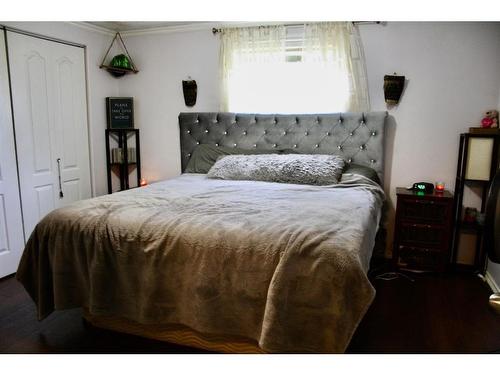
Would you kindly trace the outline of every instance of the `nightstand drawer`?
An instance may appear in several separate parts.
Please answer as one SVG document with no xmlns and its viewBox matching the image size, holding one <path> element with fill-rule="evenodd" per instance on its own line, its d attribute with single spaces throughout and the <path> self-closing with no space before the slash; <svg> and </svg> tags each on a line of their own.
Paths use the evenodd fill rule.
<svg viewBox="0 0 500 375">
<path fill-rule="evenodd" d="M 446 240 L 446 232 L 442 225 L 436 225 L 422 224 L 402 222 L 399 227 L 399 243 L 403 245 L 431 247 L 437 248 L 442 247 Z"/>
<path fill-rule="evenodd" d="M 446 221 L 449 214 L 450 205 L 446 202 L 441 202 L 432 200 L 414 199 L 403 199 L 400 203 L 400 211 L 401 219 L 407 221 L 438 223 L 442 223 Z"/>
<path fill-rule="evenodd" d="M 443 255 L 439 249 L 426 248 L 406 246 L 400 245 L 398 251 L 398 266 L 400 267 L 414 269 L 426 269 L 431 270 L 440 269 L 446 261 L 442 259 Z"/>
<path fill-rule="evenodd" d="M 450 244 L 452 230 L 453 196 L 449 191 L 420 194 L 398 186 L 396 190 L 397 198 L 396 219 L 394 231 L 393 262 L 394 266 L 407 269 L 442 272 L 446 270 L 450 256 Z"/>
</svg>

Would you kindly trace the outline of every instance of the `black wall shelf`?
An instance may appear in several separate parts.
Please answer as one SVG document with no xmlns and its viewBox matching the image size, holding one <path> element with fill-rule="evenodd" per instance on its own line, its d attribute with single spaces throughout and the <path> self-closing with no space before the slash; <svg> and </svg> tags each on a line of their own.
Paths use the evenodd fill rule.
<svg viewBox="0 0 500 375">
<path fill-rule="evenodd" d="M 107 178 L 108 186 L 108 192 L 110 195 L 113 191 L 112 176 L 113 172 L 119 177 L 119 191 L 126 190 L 131 188 L 140 186 L 141 174 L 140 145 L 139 129 L 105 129 L 106 143 Z M 134 169 L 136 170 L 137 181 L 137 185 L 132 185 L 129 178 Z M 130 153 L 134 148 L 130 148 L 129 140 L 132 136 L 134 138 L 135 153 Z M 115 140 L 117 144 L 118 148 L 111 148 L 111 139 Z"/>
</svg>

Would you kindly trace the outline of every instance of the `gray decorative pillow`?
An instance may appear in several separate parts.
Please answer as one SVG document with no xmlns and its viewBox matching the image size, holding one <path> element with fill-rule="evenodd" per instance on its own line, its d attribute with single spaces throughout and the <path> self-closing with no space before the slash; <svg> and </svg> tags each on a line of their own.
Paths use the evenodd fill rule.
<svg viewBox="0 0 500 375">
<path fill-rule="evenodd" d="M 243 154 L 264 154 L 279 153 L 279 150 L 271 151 L 252 149 L 231 148 L 206 144 L 199 144 L 194 150 L 186 167 L 185 172 L 188 173 L 207 173 L 210 169 L 221 156 Z"/>
<path fill-rule="evenodd" d="M 353 163 L 350 163 L 345 166 L 345 168 L 342 173 L 349 173 L 358 174 L 368 178 L 380 185 L 381 185 L 381 182 L 379 177 L 377 173 L 374 169 L 368 167 Z"/>
<path fill-rule="evenodd" d="M 230 180 L 249 180 L 275 182 L 298 184 L 321 185 L 337 184 L 341 175 L 345 163 L 343 159 L 335 155 L 309 154 L 266 154 L 262 155 L 230 155 L 219 158 L 207 174 L 207 178 Z"/>
<path fill-rule="evenodd" d="M 185 170 L 186 173 L 204 173 L 206 174 L 215 163 L 219 157 L 226 155 L 247 154 L 274 154 L 276 153 L 281 154 L 296 153 L 295 150 L 285 149 L 274 149 L 270 150 L 256 149 L 245 149 L 211 145 L 209 144 L 199 144 L 194 150 L 190 158 Z"/>
</svg>

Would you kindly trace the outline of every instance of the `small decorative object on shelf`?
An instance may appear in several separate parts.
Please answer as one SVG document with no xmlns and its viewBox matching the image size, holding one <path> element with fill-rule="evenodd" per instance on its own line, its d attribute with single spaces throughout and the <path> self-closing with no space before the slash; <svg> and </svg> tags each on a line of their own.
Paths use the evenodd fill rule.
<svg viewBox="0 0 500 375">
<path fill-rule="evenodd" d="M 485 117 L 481 120 L 481 127 L 486 128 L 498 128 L 498 111 L 494 110 L 490 110 L 485 113 Z"/>
<path fill-rule="evenodd" d="M 443 192 L 445 189 L 445 183 L 443 182 L 436 182 L 435 185 L 435 190 L 438 192 Z"/>
<path fill-rule="evenodd" d="M 138 73 L 138 70 L 135 65 L 127 49 L 119 32 L 117 32 L 114 37 L 100 65 L 100 69 L 105 69 L 112 75 L 117 78 L 129 73 Z M 115 41 L 119 41 L 119 42 L 124 50 L 125 54 L 121 54 L 114 56 L 108 65 L 105 64 L 106 59 Z"/>
<path fill-rule="evenodd" d="M 108 194 L 118 190 L 113 188 L 113 175 L 117 176 L 119 181 L 119 191 L 141 186 L 145 180 L 141 178 L 140 144 L 139 135 L 139 129 L 131 129 L 121 128 L 113 129 L 109 128 L 105 130 L 106 138 L 107 181 L 108 183 Z M 132 137 L 136 147 L 129 147 L 128 143 Z M 130 177 L 135 174 L 136 180 L 136 184 L 130 182 Z M 115 143 L 117 147 L 111 147 L 111 142 Z"/>
<path fill-rule="evenodd" d="M 476 223 L 480 226 L 484 225 L 485 221 L 485 213 L 477 213 L 476 219 Z"/>
<path fill-rule="evenodd" d="M 127 56 L 123 54 L 119 54 L 119 55 L 114 56 L 112 60 L 110 65 L 115 68 L 118 68 L 127 69 L 131 70 L 132 68 L 130 61 Z"/>
<path fill-rule="evenodd" d="M 419 271 L 434 271 L 441 272 L 446 270 L 450 262 L 450 256 L 453 210 L 453 195 L 446 190 L 439 192 L 435 191 L 431 192 L 417 191 L 399 187 L 396 189 L 397 199 L 396 219 L 394 233 L 393 264 L 396 268 Z"/>
<path fill-rule="evenodd" d="M 390 105 L 394 105 L 398 104 L 401 96 L 404 89 L 405 81 L 405 76 L 399 76 L 395 72 L 394 75 L 384 75 L 384 83 L 383 87 L 384 91 L 385 102 Z"/>
<path fill-rule="evenodd" d="M 113 148 L 111 151 L 111 163 L 114 164 L 120 164 L 124 163 L 123 150 L 122 148 Z M 127 155 L 128 163 L 131 164 L 136 163 L 136 149 L 134 148 L 127 148 Z"/>
<path fill-rule="evenodd" d="M 499 112 L 496 110 L 490 110 L 485 113 L 485 115 L 481 121 L 481 127 L 470 127 L 468 131 L 472 134 L 482 134 L 486 135 L 491 134 L 495 135 L 500 134 L 499 121 Z"/>
<path fill-rule="evenodd" d="M 111 163 L 113 164 L 122 163 L 123 161 L 123 155 L 122 148 L 113 148 L 111 151 Z"/>
<path fill-rule="evenodd" d="M 134 121 L 133 98 L 131 97 L 106 97 L 106 106 L 107 124 L 108 128 L 113 129 L 134 128 Z"/>
<path fill-rule="evenodd" d="M 472 224 L 476 222 L 476 220 L 478 213 L 477 208 L 471 207 L 465 207 L 463 222 L 466 223 Z"/>
</svg>

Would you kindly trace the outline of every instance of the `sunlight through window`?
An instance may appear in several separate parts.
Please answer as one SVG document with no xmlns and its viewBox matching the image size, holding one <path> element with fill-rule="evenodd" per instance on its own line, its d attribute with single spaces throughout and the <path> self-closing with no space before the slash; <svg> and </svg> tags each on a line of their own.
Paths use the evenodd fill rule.
<svg viewBox="0 0 500 375">
<path fill-rule="evenodd" d="M 327 113 L 348 111 L 365 105 L 368 101 L 366 93 L 353 77 L 353 66 L 357 63 L 352 57 L 351 35 L 338 24 L 329 25 L 303 25 L 260 28 L 249 28 L 242 30 L 229 30 L 223 39 L 223 81 L 225 92 L 223 96 L 224 106 L 223 110 L 240 113 Z M 361 95 L 365 95 L 361 101 L 356 99 Z"/>
</svg>

